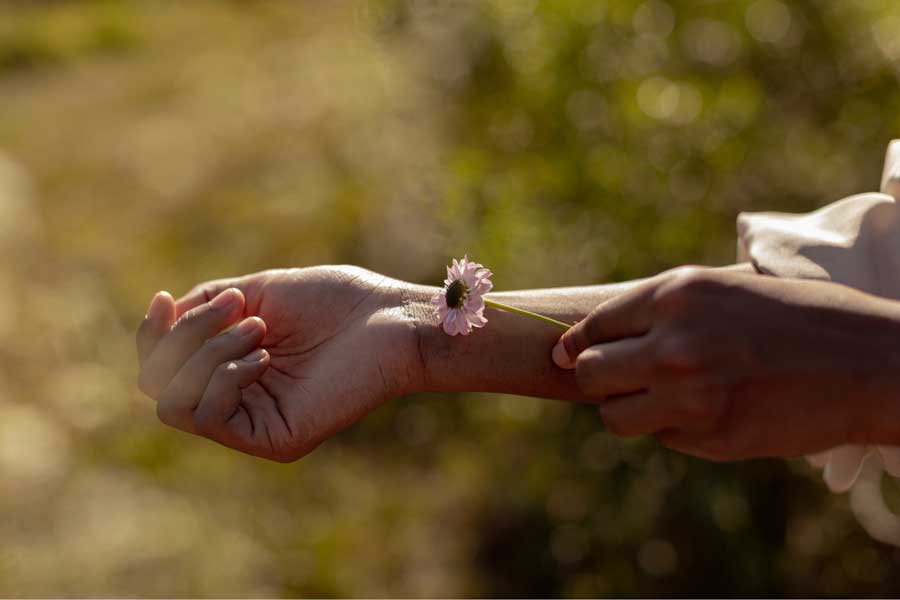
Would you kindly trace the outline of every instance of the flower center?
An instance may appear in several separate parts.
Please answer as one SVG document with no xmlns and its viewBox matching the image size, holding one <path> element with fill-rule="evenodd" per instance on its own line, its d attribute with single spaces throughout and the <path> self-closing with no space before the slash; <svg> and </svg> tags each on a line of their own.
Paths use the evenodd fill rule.
<svg viewBox="0 0 900 600">
<path fill-rule="evenodd" d="M 452 309 L 459 308 L 461 307 L 467 295 L 468 288 L 463 280 L 455 280 L 447 287 L 446 296 L 446 302 L 448 307 Z"/>
</svg>

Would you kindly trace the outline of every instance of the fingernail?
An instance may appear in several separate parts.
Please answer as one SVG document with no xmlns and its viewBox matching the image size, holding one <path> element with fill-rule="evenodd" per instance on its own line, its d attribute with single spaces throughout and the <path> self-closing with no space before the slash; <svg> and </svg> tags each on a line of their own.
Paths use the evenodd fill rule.
<svg viewBox="0 0 900 600">
<path fill-rule="evenodd" d="M 245 356 L 242 360 L 246 362 L 260 362 L 264 360 L 268 355 L 267 351 L 261 348 L 258 348 L 249 354 Z"/>
<path fill-rule="evenodd" d="M 239 291 L 235 288 L 229 288 L 222 292 L 210 301 L 210 306 L 216 309 L 221 309 L 232 306 L 236 303 L 239 297 Z"/>
<path fill-rule="evenodd" d="M 570 369 L 574 368 L 574 364 L 569 357 L 568 353 L 562 340 L 560 340 L 555 346 L 552 351 L 552 359 L 556 365 L 564 369 Z"/>
<path fill-rule="evenodd" d="M 258 317 L 251 317 L 244 320 L 237 325 L 234 330 L 234 333 L 239 336 L 247 336 L 257 332 L 260 327 L 261 321 Z"/>
</svg>

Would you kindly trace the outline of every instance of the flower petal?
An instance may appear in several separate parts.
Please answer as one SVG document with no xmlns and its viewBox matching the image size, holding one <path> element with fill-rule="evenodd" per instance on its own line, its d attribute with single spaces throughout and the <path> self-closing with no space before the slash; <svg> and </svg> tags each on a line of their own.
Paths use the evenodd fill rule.
<svg viewBox="0 0 900 600">
<path fill-rule="evenodd" d="M 475 271 L 469 267 L 468 269 L 464 270 L 462 274 L 462 279 L 466 284 L 467 288 L 471 290 L 476 287 L 479 281 L 475 275 Z"/>
<path fill-rule="evenodd" d="M 490 279 L 492 272 L 481 264 L 470 260 L 466 254 L 462 259 L 452 259 L 451 265 L 447 267 L 447 278 L 444 282 L 444 288 L 432 298 L 432 303 L 435 307 L 435 312 L 440 318 L 441 324 L 445 332 L 450 335 L 466 335 L 476 327 L 482 327 L 487 323 L 487 319 L 484 315 L 485 306 L 483 295 L 492 289 L 493 285 Z M 462 281 L 466 287 L 465 298 L 461 307 L 451 308 L 447 305 L 447 292 L 449 287 L 457 281 Z"/>
<path fill-rule="evenodd" d="M 472 328 L 470 324 L 464 311 L 457 310 L 456 326 L 456 330 L 458 334 L 463 335 L 467 335 L 471 332 Z"/>
<path fill-rule="evenodd" d="M 468 313 L 466 317 L 471 327 L 479 328 L 484 326 L 488 322 L 487 318 L 480 312 L 476 313 Z"/>
<path fill-rule="evenodd" d="M 453 336 L 457 335 L 457 326 L 456 321 L 458 317 L 458 310 L 449 310 L 442 320 L 443 329 L 446 334 Z"/>
<path fill-rule="evenodd" d="M 493 287 L 492 282 L 488 279 L 480 279 L 476 285 L 472 287 L 473 292 L 480 295 L 489 292 Z"/>
<path fill-rule="evenodd" d="M 451 279 L 456 280 L 461 278 L 464 271 L 462 264 L 457 260 L 453 258 L 452 265 L 450 271 L 452 275 Z"/>
<path fill-rule="evenodd" d="M 462 308 L 468 313 L 473 313 L 483 312 L 485 308 L 485 304 L 483 298 L 479 295 L 470 295 L 466 299 Z"/>
</svg>

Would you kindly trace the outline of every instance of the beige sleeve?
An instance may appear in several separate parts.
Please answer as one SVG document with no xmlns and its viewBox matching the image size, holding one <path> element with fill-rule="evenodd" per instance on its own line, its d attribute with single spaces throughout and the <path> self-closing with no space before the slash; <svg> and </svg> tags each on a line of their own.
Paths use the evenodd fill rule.
<svg viewBox="0 0 900 600">
<path fill-rule="evenodd" d="M 874 294 L 900 300 L 900 206 L 894 197 L 900 195 L 900 140 L 894 140 L 888 149 L 881 189 L 883 193 L 867 193 L 848 197 L 809 214 L 761 213 L 744 213 L 738 217 L 738 260 L 751 261 L 760 272 L 780 277 L 810 278 L 834 281 Z"/>
</svg>

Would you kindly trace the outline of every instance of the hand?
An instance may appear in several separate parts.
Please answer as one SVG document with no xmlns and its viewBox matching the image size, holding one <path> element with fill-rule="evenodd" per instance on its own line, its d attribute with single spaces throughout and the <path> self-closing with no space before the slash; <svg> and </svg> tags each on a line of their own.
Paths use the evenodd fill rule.
<svg viewBox="0 0 900 600">
<path fill-rule="evenodd" d="M 420 387 L 415 331 L 403 312 L 404 284 L 356 267 L 318 267 L 306 269 L 271 270 L 242 277 L 202 283 L 176 302 L 164 291 L 155 296 L 137 333 L 141 389 L 157 401 L 158 416 L 164 423 L 254 455 L 285 462 L 300 458 L 330 436 L 359 419 L 386 400 Z M 239 321 L 236 327 L 221 332 Z"/>
<path fill-rule="evenodd" d="M 777 279 L 759 275 L 687 268 L 666 273 L 627 293 L 607 301 L 563 335 L 553 354 L 558 365 L 576 370 L 576 380 L 584 395 L 605 399 L 600 411 L 609 430 L 623 436 L 654 434 L 665 446 L 707 459 L 728 460 L 762 456 L 790 456 L 818 451 L 846 443 L 900 443 L 900 311 L 899 304 L 828 282 Z"/>
</svg>

